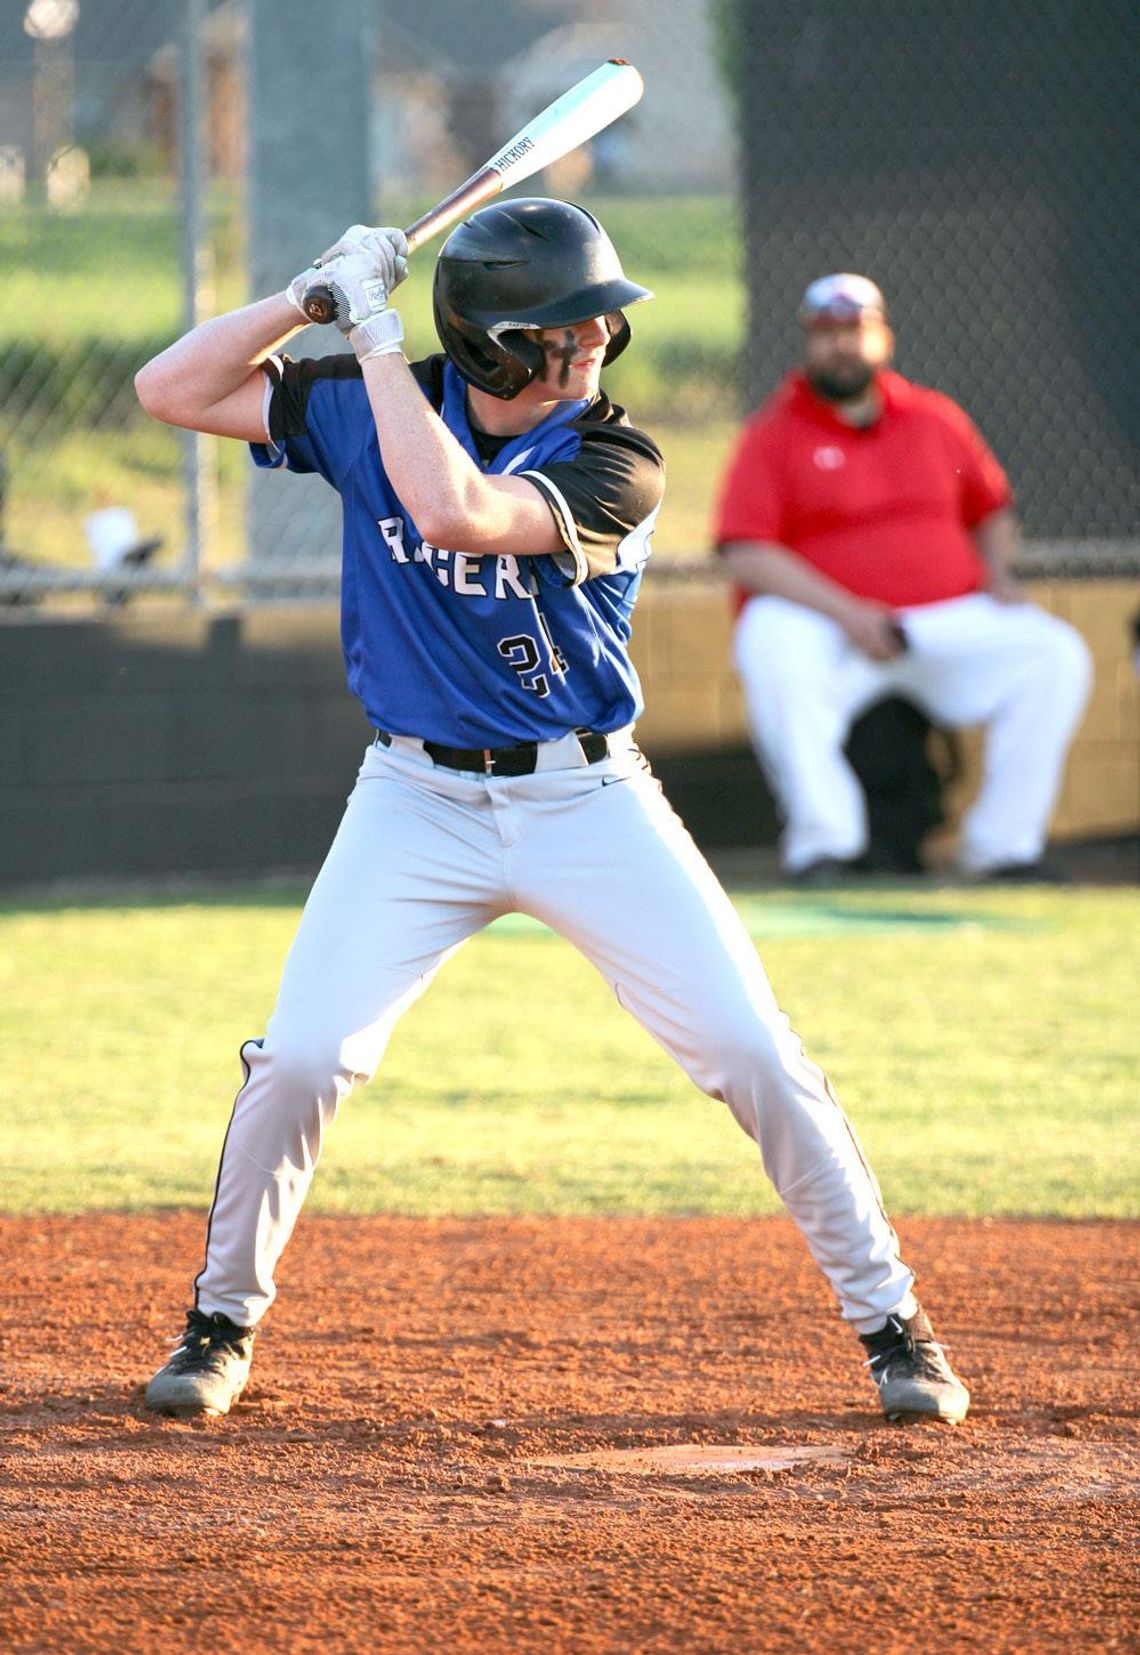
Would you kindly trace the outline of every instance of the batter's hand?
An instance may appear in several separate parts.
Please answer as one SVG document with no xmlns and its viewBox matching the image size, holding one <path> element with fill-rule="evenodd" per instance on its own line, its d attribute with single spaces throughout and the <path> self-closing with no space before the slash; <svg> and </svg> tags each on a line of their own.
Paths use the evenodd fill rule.
<svg viewBox="0 0 1140 1655">
<path fill-rule="evenodd" d="M 403 328 L 398 314 L 388 306 L 388 289 L 386 277 L 389 273 L 400 279 L 397 263 L 407 263 L 390 242 L 385 241 L 380 249 L 341 254 L 322 270 L 321 279 L 331 294 L 335 305 L 334 321 L 341 332 L 347 335 L 359 360 L 401 351 Z"/>
<path fill-rule="evenodd" d="M 336 307 L 334 320 L 340 332 L 348 334 L 357 326 L 370 320 L 387 309 L 389 290 L 384 271 L 370 253 L 358 252 L 340 255 L 321 268 L 319 279 L 332 293 Z"/>
<path fill-rule="evenodd" d="M 888 610 L 880 609 L 871 604 L 860 604 L 846 613 L 840 621 L 843 630 L 852 643 L 872 660 L 886 662 L 898 658 L 906 649 L 906 638 L 895 616 Z"/>
<path fill-rule="evenodd" d="M 303 308 L 304 294 L 310 287 L 322 280 L 322 272 L 319 260 L 296 275 L 284 290 L 285 296 L 301 317 L 305 324 L 309 325 L 310 320 Z"/>
<path fill-rule="evenodd" d="M 318 266 L 326 264 L 343 254 L 363 253 L 372 255 L 377 260 L 378 272 L 385 277 L 387 289 L 390 293 L 406 276 L 408 251 L 406 236 L 403 230 L 394 226 L 372 227 L 358 224 L 349 227 L 333 245 L 323 253 L 317 262 Z"/>
<path fill-rule="evenodd" d="M 406 236 L 401 228 L 353 225 L 311 265 L 294 277 L 285 291 L 290 302 L 308 322 L 303 306 L 304 295 L 308 289 L 317 284 L 335 286 L 334 276 L 346 258 L 366 258 L 373 264 L 373 275 L 381 281 L 387 296 L 406 277 L 408 252 Z M 349 332 L 350 323 L 341 330 Z"/>
</svg>

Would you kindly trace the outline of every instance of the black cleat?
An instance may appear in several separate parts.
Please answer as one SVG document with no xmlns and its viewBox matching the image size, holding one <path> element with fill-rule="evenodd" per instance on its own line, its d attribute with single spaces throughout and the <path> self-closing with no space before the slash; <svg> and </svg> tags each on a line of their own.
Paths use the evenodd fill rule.
<svg viewBox="0 0 1140 1655">
<path fill-rule="evenodd" d="M 893 1314 L 882 1330 L 860 1337 L 869 1357 L 867 1365 L 878 1388 L 884 1414 L 892 1421 L 923 1418 L 934 1418 L 955 1424 L 964 1420 L 970 1403 L 969 1392 L 952 1370 L 921 1307 L 907 1321 Z"/>
<path fill-rule="evenodd" d="M 250 1373 L 254 1328 L 241 1328 L 221 1313 L 208 1315 L 191 1308 L 187 1313 L 187 1328 L 172 1356 L 148 1383 L 144 1403 L 149 1410 L 181 1418 L 225 1415 L 243 1391 Z"/>
</svg>

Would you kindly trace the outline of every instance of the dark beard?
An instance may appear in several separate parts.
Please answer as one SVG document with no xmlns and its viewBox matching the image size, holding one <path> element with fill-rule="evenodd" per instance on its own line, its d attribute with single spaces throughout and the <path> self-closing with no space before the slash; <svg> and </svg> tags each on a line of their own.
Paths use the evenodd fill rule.
<svg viewBox="0 0 1140 1655">
<path fill-rule="evenodd" d="M 825 399 L 838 402 L 860 398 L 873 382 L 875 370 L 864 365 L 854 366 L 841 378 L 834 377 L 823 370 L 807 370 L 807 378 L 814 390 Z"/>
</svg>

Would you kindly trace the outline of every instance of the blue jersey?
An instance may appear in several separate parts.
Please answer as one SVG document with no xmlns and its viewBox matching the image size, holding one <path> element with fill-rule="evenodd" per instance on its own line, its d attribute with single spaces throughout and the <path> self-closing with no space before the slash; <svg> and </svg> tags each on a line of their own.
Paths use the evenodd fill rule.
<svg viewBox="0 0 1140 1655">
<path fill-rule="evenodd" d="M 474 555 L 425 543 L 386 476 L 360 366 L 350 355 L 315 360 L 270 359 L 269 444 L 252 446 L 257 464 L 320 474 L 341 494 L 343 517 L 341 631 L 349 685 L 374 727 L 458 747 L 495 747 L 558 737 L 578 728 L 609 732 L 633 721 L 642 711 L 641 689 L 628 653 L 632 614 L 663 490 L 663 462 L 657 449 L 604 395 L 560 405 L 544 422 L 522 435 L 496 439 L 472 429 L 467 419 L 465 382 L 442 354 L 412 365 L 420 386 L 455 437 L 486 473 L 525 475 L 546 497 L 566 549 L 551 556 Z"/>
</svg>

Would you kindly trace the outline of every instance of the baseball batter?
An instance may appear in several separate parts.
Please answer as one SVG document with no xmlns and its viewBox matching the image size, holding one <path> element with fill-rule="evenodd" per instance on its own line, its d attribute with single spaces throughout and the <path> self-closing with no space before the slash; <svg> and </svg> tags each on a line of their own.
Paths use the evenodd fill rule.
<svg viewBox="0 0 1140 1655">
<path fill-rule="evenodd" d="M 829 1084 L 779 1010 L 746 929 L 658 786 L 632 735 L 642 696 L 628 653 L 632 614 L 664 485 L 660 452 L 599 389 L 600 372 L 630 341 L 625 309 L 653 295 L 626 278 L 612 243 L 590 212 L 552 199 L 515 199 L 481 209 L 451 233 L 436 263 L 433 306 L 444 353 L 409 365 L 391 295 L 407 269 L 403 232 L 355 227 L 284 292 L 201 325 L 146 365 L 136 381 L 142 404 L 160 420 L 251 442 L 256 464 L 319 474 L 341 494 L 343 509 L 342 633 L 348 680 L 375 730 L 340 828 L 306 905 L 265 1034 L 242 1047 L 244 1077 L 226 1137 L 187 1331 L 146 1390 L 150 1409 L 180 1416 L 225 1413 L 246 1385 L 256 1329 L 275 1298 L 274 1276 L 339 1105 L 377 1070 L 394 1025 L 456 948 L 501 914 L 519 910 L 552 926 L 591 959 L 621 1004 L 759 1146 L 765 1168 L 864 1346 L 885 1413 L 961 1420 L 969 1403 L 920 1308 L 872 1173 Z M 299 300 L 320 269 L 354 353 L 292 363 L 278 351 L 302 323 Z"/>
</svg>

